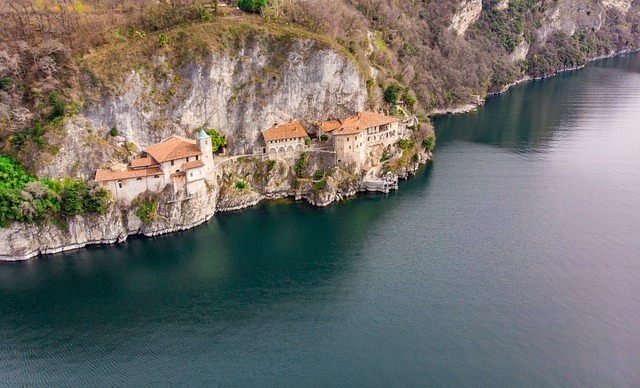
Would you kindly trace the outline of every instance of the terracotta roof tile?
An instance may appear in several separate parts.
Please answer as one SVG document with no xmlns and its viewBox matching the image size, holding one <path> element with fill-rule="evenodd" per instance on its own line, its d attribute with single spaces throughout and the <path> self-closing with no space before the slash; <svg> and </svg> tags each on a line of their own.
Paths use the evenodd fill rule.
<svg viewBox="0 0 640 388">
<path fill-rule="evenodd" d="M 143 151 L 160 163 L 172 160 L 180 159 L 192 156 L 202 155 L 202 153 L 194 140 L 181 137 L 174 136 L 162 142 L 147 148 Z"/>
<path fill-rule="evenodd" d="M 131 163 L 131 167 L 135 169 L 136 169 L 153 166 L 157 166 L 159 164 L 153 158 L 149 157 L 145 157 L 141 158 L 137 158 L 132 160 Z"/>
<path fill-rule="evenodd" d="M 399 121 L 399 119 L 397 118 L 387 116 L 373 112 L 358 112 L 358 114 L 349 117 L 343 120 L 341 127 L 333 131 L 333 135 L 347 135 L 356 134 L 361 132 L 368 128 L 388 124 Z"/>
<path fill-rule="evenodd" d="M 262 131 L 265 141 L 271 141 L 294 138 L 299 138 L 308 136 L 307 132 L 305 131 L 297 120 L 292 121 L 284 123 Z"/>
<path fill-rule="evenodd" d="M 202 160 L 196 160 L 198 161 L 193 161 L 185 163 L 182 164 L 182 169 L 185 170 L 191 169 L 204 166 L 204 164 Z"/>
<path fill-rule="evenodd" d="M 327 120 L 329 121 L 319 122 L 317 124 L 323 132 L 330 132 L 341 127 L 343 121 L 339 120 Z"/>
<path fill-rule="evenodd" d="M 98 169 L 96 172 L 95 181 L 108 181 L 128 179 L 148 176 L 159 175 L 163 174 L 161 169 L 157 167 L 152 168 L 135 170 L 131 168 L 127 168 L 126 170 L 122 171 L 118 171 L 106 170 Z"/>
</svg>

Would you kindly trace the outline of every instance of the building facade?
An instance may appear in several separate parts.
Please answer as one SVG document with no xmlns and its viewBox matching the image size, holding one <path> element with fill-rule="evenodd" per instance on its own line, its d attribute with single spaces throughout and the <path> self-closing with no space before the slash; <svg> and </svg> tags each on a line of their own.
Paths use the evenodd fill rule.
<svg viewBox="0 0 640 388">
<path fill-rule="evenodd" d="M 261 132 L 265 143 L 265 151 L 270 157 L 285 156 L 291 153 L 302 151 L 307 147 L 306 145 L 308 134 L 297 120 L 292 120 L 282 124 L 276 124 L 272 127 Z"/>
<path fill-rule="evenodd" d="M 104 188 L 110 190 L 116 200 L 130 202 L 143 192 L 159 192 L 171 185 L 174 195 L 183 195 L 188 197 L 205 187 L 205 178 L 213 176 L 214 166 L 211 139 L 204 131 L 200 131 L 194 140 L 182 137 L 174 136 L 144 150 L 142 157 L 133 159 L 129 165 L 117 164 L 107 170 L 101 169 L 97 170 L 95 178 Z"/>
<path fill-rule="evenodd" d="M 344 119 L 332 120 L 317 123 L 318 131 L 319 136 L 326 135 L 332 141 L 338 164 L 355 164 L 357 168 L 363 167 L 368 154 L 372 147 L 380 145 L 385 147 L 394 144 L 400 136 L 399 125 L 400 119 L 373 112 L 358 112 L 357 114 Z"/>
</svg>

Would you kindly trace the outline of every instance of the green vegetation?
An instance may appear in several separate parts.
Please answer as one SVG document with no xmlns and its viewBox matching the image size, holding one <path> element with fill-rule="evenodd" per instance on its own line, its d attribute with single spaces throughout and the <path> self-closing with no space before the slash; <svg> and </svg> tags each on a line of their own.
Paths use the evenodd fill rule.
<svg viewBox="0 0 640 388">
<path fill-rule="evenodd" d="M 322 142 L 326 142 L 328 139 L 328 135 L 324 134 L 323 133 L 320 137 L 320 139 Z"/>
<path fill-rule="evenodd" d="M 402 139 L 398 139 L 398 141 L 396 143 L 397 146 L 404 151 L 408 151 L 414 147 L 415 147 L 415 142 L 410 140 L 401 138 Z"/>
<path fill-rule="evenodd" d="M 119 133 L 116 127 L 112 127 L 109 132 L 110 136 L 112 136 L 113 137 L 118 136 Z"/>
<path fill-rule="evenodd" d="M 91 213 L 104 214 L 110 198 L 109 192 L 99 187 L 93 182 L 76 181 L 68 178 L 60 180 L 38 179 L 26 173 L 16 162 L 5 156 L 0 156 L 0 227 L 7 227 L 12 221 L 29 222 L 42 222 L 47 220 L 58 219 L 58 224 L 62 223 L 61 219 L 67 216 Z"/>
<path fill-rule="evenodd" d="M 267 8 L 267 0 L 238 0 L 238 8 L 246 12 L 253 13 L 260 13 L 262 9 Z"/>
<path fill-rule="evenodd" d="M 309 145 L 311 141 L 311 138 L 308 136 L 306 136 L 304 140 L 305 141 L 305 145 Z"/>
<path fill-rule="evenodd" d="M 295 170 L 298 177 L 302 177 L 304 168 L 307 159 L 307 155 L 304 151 L 300 154 L 300 158 L 297 161 L 295 166 Z"/>
<path fill-rule="evenodd" d="M 212 145 L 212 149 L 214 153 L 221 147 L 227 146 L 226 145 L 226 138 L 222 136 L 214 129 L 210 129 L 205 132 L 211 137 Z"/>
<path fill-rule="evenodd" d="M 132 204 L 137 207 L 136 211 L 136 215 L 143 223 L 148 224 L 155 220 L 157 217 L 158 204 L 156 196 L 150 196 L 152 197 L 138 199 L 134 200 Z"/>
<path fill-rule="evenodd" d="M 237 190 L 238 189 L 241 190 L 246 188 L 246 184 L 244 182 L 238 181 L 235 186 Z"/>
<path fill-rule="evenodd" d="M 435 146 L 435 135 L 433 135 L 427 138 L 422 141 L 422 145 L 425 150 L 429 152 L 432 152 Z"/>
<path fill-rule="evenodd" d="M 272 171 L 276 164 L 276 161 L 274 160 L 269 160 L 267 163 L 267 171 Z"/>
<path fill-rule="evenodd" d="M 384 91 L 384 100 L 389 104 L 393 105 L 397 104 L 398 100 L 399 93 L 402 89 L 397 85 L 389 85 Z"/>
<path fill-rule="evenodd" d="M 327 180 L 328 179 L 324 178 L 322 180 L 313 183 L 313 187 L 315 190 L 319 190 L 325 187 L 326 185 Z"/>
</svg>

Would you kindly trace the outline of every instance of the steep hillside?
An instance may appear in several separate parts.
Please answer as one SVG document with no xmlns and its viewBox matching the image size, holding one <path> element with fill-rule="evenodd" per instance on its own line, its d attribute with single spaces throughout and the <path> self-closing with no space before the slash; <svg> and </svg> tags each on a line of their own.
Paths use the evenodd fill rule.
<svg viewBox="0 0 640 388">
<path fill-rule="evenodd" d="M 0 50 L 0 138 L 3 152 L 17 159 L 38 176 L 76 176 L 88 178 L 101 162 L 126 159 L 142 148 L 173 134 L 189 134 L 199 127 L 215 128 L 227 137 L 231 153 L 246 153 L 259 143 L 259 129 L 294 116 L 304 121 L 342 115 L 362 108 L 387 109 L 391 100 L 421 114 L 481 102 L 485 96 L 519 79 L 551 75 L 556 71 L 583 65 L 588 59 L 640 47 L 640 0 L 457 0 L 430 2 L 410 0 L 343 0 L 274 2 L 259 15 L 248 15 L 230 6 L 219 8 L 200 0 L 162 1 L 133 0 L 39 1 L 21 0 L 0 5 L 3 20 Z"/>
</svg>

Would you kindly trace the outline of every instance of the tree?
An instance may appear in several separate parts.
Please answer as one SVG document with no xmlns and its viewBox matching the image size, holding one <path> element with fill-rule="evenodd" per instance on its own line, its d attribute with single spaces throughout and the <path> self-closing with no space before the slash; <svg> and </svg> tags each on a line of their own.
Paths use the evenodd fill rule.
<svg viewBox="0 0 640 388">
<path fill-rule="evenodd" d="M 384 100 L 389 104 L 393 105 L 397 104 L 398 96 L 399 93 L 401 89 L 399 86 L 395 85 L 390 85 L 385 89 L 384 94 Z"/>
<path fill-rule="evenodd" d="M 259 13 L 262 9 L 267 7 L 267 0 L 239 0 L 238 3 L 238 8 L 246 12 L 253 13 Z"/>
<path fill-rule="evenodd" d="M 222 136 L 214 129 L 210 129 L 205 132 L 211 137 L 212 143 L 212 150 L 214 153 L 221 147 L 227 146 L 226 145 L 226 138 Z"/>
</svg>

